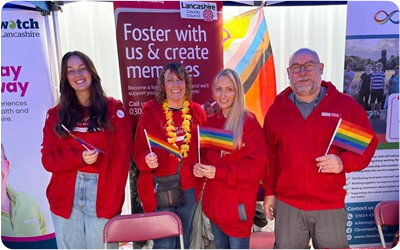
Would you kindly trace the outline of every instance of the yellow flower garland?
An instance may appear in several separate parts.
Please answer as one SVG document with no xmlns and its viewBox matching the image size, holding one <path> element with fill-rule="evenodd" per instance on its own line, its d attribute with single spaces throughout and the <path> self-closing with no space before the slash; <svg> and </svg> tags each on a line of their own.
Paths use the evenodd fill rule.
<svg viewBox="0 0 400 250">
<path fill-rule="evenodd" d="M 180 152 L 183 158 L 189 157 L 188 156 L 189 148 L 189 144 L 191 139 L 190 128 L 190 121 L 192 117 L 192 116 L 188 114 L 189 112 L 189 102 L 185 100 L 183 104 L 182 115 L 183 120 L 182 125 L 183 129 L 185 133 L 183 143 L 180 148 Z M 168 138 L 168 143 L 172 144 L 174 146 L 179 149 L 179 148 L 176 143 L 177 135 L 176 136 L 176 131 L 173 120 L 173 114 L 171 110 L 169 110 L 169 104 L 166 102 L 163 103 L 163 108 L 167 122 L 166 123 L 166 130 Z"/>
</svg>

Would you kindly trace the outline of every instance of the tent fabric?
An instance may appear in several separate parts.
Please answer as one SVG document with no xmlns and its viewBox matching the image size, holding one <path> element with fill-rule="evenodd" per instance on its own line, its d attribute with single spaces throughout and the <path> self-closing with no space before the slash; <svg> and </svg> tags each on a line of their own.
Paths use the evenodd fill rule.
<svg viewBox="0 0 400 250">
<path fill-rule="evenodd" d="M 37 11 L 46 11 L 50 12 L 51 8 L 50 6 L 50 2 L 46 1 L 11 1 L 13 2 L 9 2 L 4 5 L 4 8 L 20 9 L 24 10 Z"/>
</svg>

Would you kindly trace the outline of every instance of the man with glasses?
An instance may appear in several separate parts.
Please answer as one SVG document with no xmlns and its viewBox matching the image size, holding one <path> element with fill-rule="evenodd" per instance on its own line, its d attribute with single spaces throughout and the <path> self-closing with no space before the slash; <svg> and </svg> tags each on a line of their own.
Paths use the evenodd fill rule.
<svg viewBox="0 0 400 250">
<path fill-rule="evenodd" d="M 1 236 L 22 237 L 37 236 L 46 234 L 46 222 L 41 210 L 33 197 L 23 192 L 17 191 L 7 184 L 7 180 L 10 173 L 10 161 L 7 159 L 3 145 L 1 143 L 1 218 Z"/>
<path fill-rule="evenodd" d="M 369 164 L 377 146 L 377 140 L 376 135 L 363 154 L 359 155 L 336 146 L 331 146 L 330 150 L 326 152 L 331 139 L 340 118 L 364 127 L 373 133 L 367 116 L 362 106 L 357 103 L 352 97 L 339 92 L 331 82 L 322 81 L 321 76 L 324 70 L 324 64 L 320 62 L 318 55 L 315 51 L 305 48 L 295 52 L 290 58 L 287 70 L 290 86 L 276 97 L 265 118 L 264 129 L 267 140 L 267 149 L 268 161 L 264 183 L 265 194 L 264 209 L 269 219 L 275 218 L 275 248 L 296 249 L 307 248 L 311 237 L 313 248 L 349 248 L 346 232 L 347 215 L 344 206 L 346 192 L 344 188 L 346 181 L 345 173 L 362 170 Z"/>
</svg>

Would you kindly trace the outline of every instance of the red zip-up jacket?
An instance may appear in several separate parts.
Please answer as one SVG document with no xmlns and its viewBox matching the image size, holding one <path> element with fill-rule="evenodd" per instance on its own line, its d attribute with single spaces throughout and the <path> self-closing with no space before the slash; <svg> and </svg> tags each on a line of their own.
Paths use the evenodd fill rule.
<svg viewBox="0 0 400 250">
<path fill-rule="evenodd" d="M 208 148 L 202 152 L 202 163 L 215 166 L 216 167 L 215 178 L 206 181 L 203 197 L 203 211 L 209 218 L 216 225 L 226 234 L 233 237 L 244 238 L 250 236 L 255 213 L 256 201 L 256 196 L 260 181 L 262 180 L 267 159 L 264 133 L 255 116 L 249 111 L 245 118 L 242 140 L 242 148 L 239 150 L 235 150 L 232 154 L 221 157 L 221 150 Z M 226 119 L 220 111 L 206 122 L 205 126 L 217 128 L 223 128 Z M 247 217 L 247 221 L 240 221 L 239 212 L 238 207 L 240 203 L 244 204 Z"/>
<path fill-rule="evenodd" d="M 265 118 L 264 125 L 264 131 L 266 135 L 268 162 L 266 174 L 264 181 L 265 195 L 276 195 L 277 199 L 301 210 L 323 210 L 344 208 L 344 204 L 346 192 L 344 188 L 346 181 L 345 173 L 362 170 L 367 167 L 377 147 L 378 141 L 371 127 L 369 120 L 363 107 L 348 95 L 339 92 L 332 83 L 323 81 L 321 85 L 327 88 L 325 95 L 321 101 L 305 120 L 299 110 L 288 96 L 292 91 L 290 86 L 276 97 Z M 328 154 L 335 154 L 341 158 L 343 165 L 343 171 L 338 174 L 319 173 L 316 158 L 324 155 L 327 149 L 340 117 L 344 120 L 357 124 L 369 130 L 374 136 L 371 142 L 362 155 L 357 154 L 336 146 L 331 146 Z"/>
<path fill-rule="evenodd" d="M 159 166 L 154 169 L 154 174 L 152 173 L 153 169 L 149 168 L 145 160 L 146 155 L 150 153 L 149 147 L 143 130 L 146 129 L 147 133 L 167 142 L 167 136 L 165 128 L 166 120 L 162 106 L 162 104 L 158 103 L 153 100 L 149 100 L 143 107 L 143 111 L 136 131 L 135 141 L 133 147 L 133 158 L 140 171 L 137 187 L 139 197 L 142 202 L 142 206 L 145 212 L 153 212 L 156 207 L 156 200 L 154 190 L 153 176 L 164 176 L 177 174 L 179 160 L 164 149 L 152 148 L 152 150 L 157 156 Z M 193 167 L 197 161 L 198 157 L 197 136 L 197 125 L 201 125 L 206 120 L 206 116 L 200 105 L 190 101 L 189 109 L 189 113 L 192 117 L 190 125 L 191 140 L 189 144 L 189 148 L 188 157 L 183 159 L 181 170 L 181 186 L 183 191 L 195 187 L 195 182 L 196 178 L 193 174 Z M 181 126 L 182 120 L 181 111 L 173 111 L 173 119 L 176 126 Z M 180 147 L 183 141 L 179 141 L 176 146 Z"/>
<path fill-rule="evenodd" d="M 97 218 L 110 218 L 120 213 L 123 205 L 125 194 L 125 186 L 127 179 L 129 167 L 132 141 L 132 130 L 128 116 L 124 110 L 121 102 L 112 98 L 108 98 L 107 114 L 113 126 L 114 132 L 107 131 L 85 132 L 83 130 L 72 132 L 78 137 L 105 152 L 105 154 L 99 153 L 97 162 L 91 165 L 97 169 L 99 174 L 98 180 L 97 201 L 96 206 Z M 83 146 L 70 136 L 65 139 L 60 138 L 55 132 L 55 126 L 59 120 L 58 113 L 59 105 L 48 110 L 47 117 L 43 131 L 42 156 L 42 162 L 45 169 L 52 173 L 51 179 L 47 189 L 47 196 L 50 206 L 50 210 L 55 214 L 64 218 L 69 219 L 72 209 L 77 171 L 89 168 L 82 159 Z"/>
</svg>

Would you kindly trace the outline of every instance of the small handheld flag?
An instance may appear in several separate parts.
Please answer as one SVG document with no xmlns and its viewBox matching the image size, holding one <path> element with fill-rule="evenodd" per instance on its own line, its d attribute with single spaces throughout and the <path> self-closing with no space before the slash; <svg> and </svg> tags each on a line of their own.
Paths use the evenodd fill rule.
<svg viewBox="0 0 400 250">
<path fill-rule="evenodd" d="M 151 148 L 152 147 L 154 147 L 166 150 L 167 151 L 173 155 L 180 159 L 182 159 L 182 156 L 179 150 L 170 144 L 156 137 L 149 134 L 148 134 L 146 130 L 144 130 L 145 132 L 146 138 L 149 145 L 150 150 L 152 153 Z"/>
<path fill-rule="evenodd" d="M 348 150 L 358 154 L 362 155 L 365 150 L 371 141 L 372 141 L 373 135 L 365 128 L 350 122 L 343 120 L 340 118 L 327 149 L 325 154 L 326 156 L 332 144 L 334 145 Z M 319 173 L 321 170 L 321 166 L 318 171 Z"/>
<path fill-rule="evenodd" d="M 221 129 L 214 128 L 203 126 L 199 126 L 199 136 L 200 146 L 203 147 L 208 147 L 222 150 L 231 151 L 233 150 L 233 131 Z"/>
<path fill-rule="evenodd" d="M 340 119 L 339 122 L 339 126 L 334 136 L 332 144 L 343 148 L 358 154 L 362 155 L 369 144 L 372 140 L 373 134 L 365 128 L 350 122 Z"/>
<path fill-rule="evenodd" d="M 96 150 L 101 153 L 105 154 L 105 152 L 97 148 L 89 143 L 86 142 L 73 134 L 62 124 L 61 123 L 62 128 L 72 137 L 83 146 L 86 150 L 90 151 L 90 148 L 89 150 L 88 146 Z"/>
</svg>

